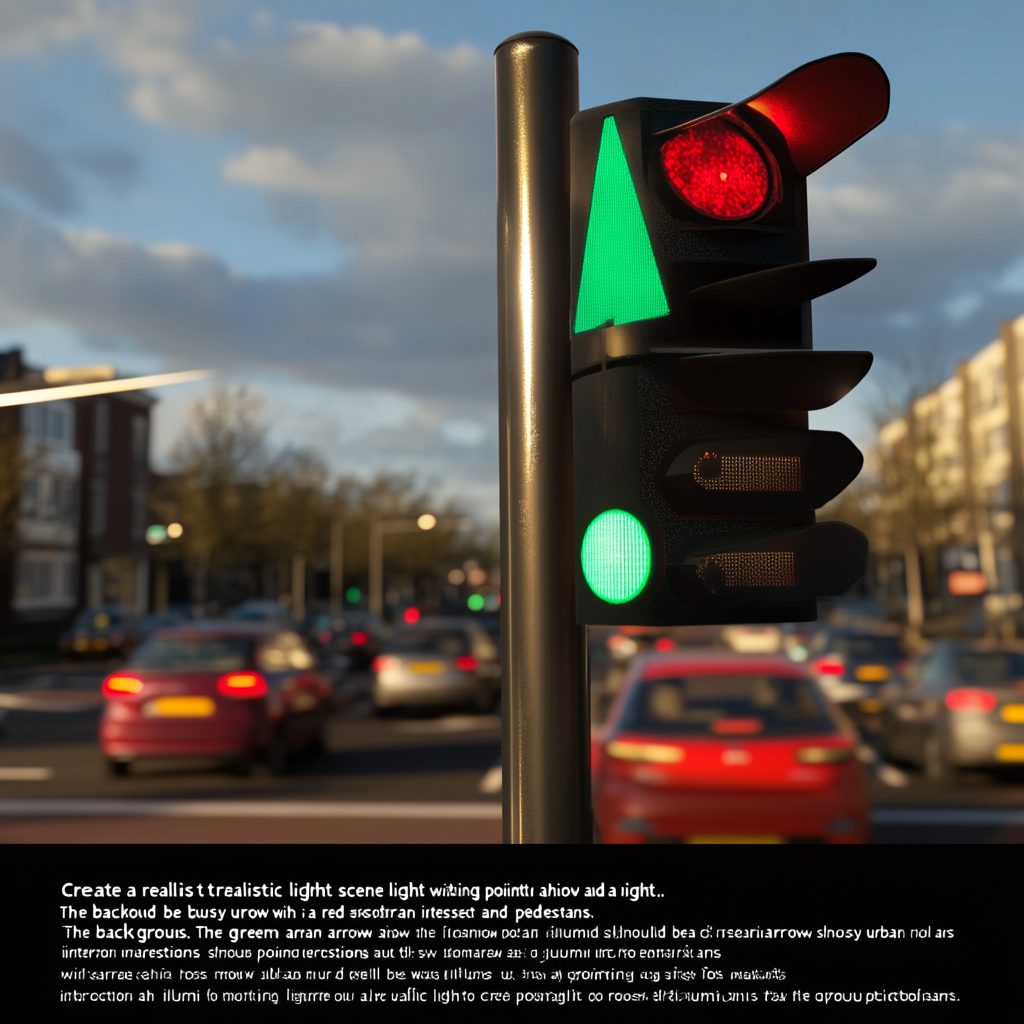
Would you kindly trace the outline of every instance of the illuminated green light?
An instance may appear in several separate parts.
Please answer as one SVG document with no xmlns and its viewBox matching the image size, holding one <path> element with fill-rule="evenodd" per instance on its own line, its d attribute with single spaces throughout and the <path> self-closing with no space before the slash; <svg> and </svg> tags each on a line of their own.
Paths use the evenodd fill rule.
<svg viewBox="0 0 1024 1024">
<path fill-rule="evenodd" d="M 584 536 L 581 549 L 582 571 L 589 586 L 596 596 L 609 603 L 622 604 L 632 600 L 640 594 L 648 581 L 652 567 L 651 545 L 646 530 L 637 518 L 626 511 L 614 509 L 602 513 L 591 522 Z"/>
<path fill-rule="evenodd" d="M 345 598 L 349 603 L 354 604 L 358 603 L 361 599 L 362 594 L 360 588 L 356 587 L 349 587 L 345 593 Z"/>
<path fill-rule="evenodd" d="M 576 333 L 599 327 L 608 322 L 621 324 L 664 316 L 670 312 L 650 240 L 614 117 L 609 115 L 604 121 L 596 169 L 574 328 Z"/>
<path fill-rule="evenodd" d="M 483 595 L 477 594 L 472 594 L 467 599 L 467 607 L 473 611 L 479 611 L 483 610 L 485 603 L 485 599 Z"/>
</svg>

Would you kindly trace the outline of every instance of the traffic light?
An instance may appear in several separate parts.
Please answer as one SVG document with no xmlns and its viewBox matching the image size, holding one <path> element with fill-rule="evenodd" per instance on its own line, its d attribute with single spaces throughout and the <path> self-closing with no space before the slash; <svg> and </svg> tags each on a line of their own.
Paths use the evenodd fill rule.
<svg viewBox="0 0 1024 1024">
<path fill-rule="evenodd" d="M 866 568 L 867 540 L 860 532 L 843 523 L 815 523 L 815 511 L 853 480 L 863 464 L 859 450 L 840 433 L 808 430 L 807 411 L 829 406 L 849 392 L 871 368 L 871 353 L 812 350 L 810 301 L 855 280 L 875 267 L 874 259 L 809 260 L 806 177 L 884 120 L 889 106 L 888 80 L 878 63 L 865 55 L 847 52 L 807 64 L 747 100 L 734 104 L 637 98 L 582 111 L 571 120 L 571 300 L 577 620 L 581 623 L 653 625 L 808 620 L 816 618 L 816 598 L 843 594 Z"/>
</svg>

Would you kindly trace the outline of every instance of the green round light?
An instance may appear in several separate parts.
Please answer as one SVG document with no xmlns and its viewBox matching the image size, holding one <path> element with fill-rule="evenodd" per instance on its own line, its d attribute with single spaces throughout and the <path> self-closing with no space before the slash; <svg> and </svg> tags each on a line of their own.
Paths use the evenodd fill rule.
<svg viewBox="0 0 1024 1024">
<path fill-rule="evenodd" d="M 649 578 L 652 567 L 652 554 L 650 540 L 641 522 L 633 515 L 623 510 L 613 509 L 601 513 L 589 525 L 584 536 L 581 549 L 581 561 L 583 574 L 590 588 L 597 597 L 611 604 L 622 604 L 632 600 L 641 593 Z"/>
<path fill-rule="evenodd" d="M 166 541 L 168 537 L 167 527 L 161 525 L 155 524 L 148 527 L 145 532 L 146 539 L 149 544 L 154 545 L 162 543 Z"/>
<path fill-rule="evenodd" d="M 479 594 L 472 594 L 467 599 L 467 607 L 473 611 L 479 611 L 483 610 L 485 603 L 485 598 Z"/>
<path fill-rule="evenodd" d="M 345 593 L 345 598 L 349 603 L 354 604 L 358 603 L 361 599 L 362 594 L 360 588 L 356 587 L 350 587 Z"/>
</svg>

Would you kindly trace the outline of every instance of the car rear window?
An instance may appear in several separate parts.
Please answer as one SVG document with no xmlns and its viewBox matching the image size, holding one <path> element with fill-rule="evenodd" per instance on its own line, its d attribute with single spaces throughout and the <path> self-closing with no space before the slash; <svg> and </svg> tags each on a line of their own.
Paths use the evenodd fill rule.
<svg viewBox="0 0 1024 1024">
<path fill-rule="evenodd" d="M 631 732 L 715 737 L 793 735 L 834 731 L 836 727 L 811 682 L 801 678 L 722 674 L 718 675 L 661 678 L 643 681 L 634 687 L 619 726 Z"/>
<path fill-rule="evenodd" d="M 891 660 L 900 660 L 903 656 L 899 637 L 893 636 L 855 636 L 851 637 L 839 637 L 834 640 L 833 648 L 847 659 L 866 660 L 870 659 Z"/>
<path fill-rule="evenodd" d="M 387 648 L 394 653 L 427 653 L 456 656 L 468 653 L 467 637 L 463 632 L 456 630 L 428 629 L 406 629 L 393 634 Z"/>
<path fill-rule="evenodd" d="M 128 663 L 129 667 L 144 669 L 156 669 L 186 671 L 228 672 L 249 668 L 252 660 L 253 641 L 243 638 L 220 638 L 154 637 L 141 645 Z"/>
<path fill-rule="evenodd" d="M 969 685 L 991 685 L 1024 679 L 1024 654 L 1016 652 L 960 652 L 955 655 L 956 673 L 960 682 Z"/>
</svg>

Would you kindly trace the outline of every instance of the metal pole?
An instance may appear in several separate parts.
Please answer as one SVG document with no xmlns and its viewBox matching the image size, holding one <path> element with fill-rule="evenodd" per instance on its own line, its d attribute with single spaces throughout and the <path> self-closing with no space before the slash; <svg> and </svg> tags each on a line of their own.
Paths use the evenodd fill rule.
<svg viewBox="0 0 1024 1024">
<path fill-rule="evenodd" d="M 565 39 L 549 33 L 533 32 L 508 37 L 496 50 L 499 360 L 502 586 L 504 840 L 510 843 L 578 843 L 591 841 L 589 781 L 589 716 L 585 662 L 585 632 L 575 625 L 569 305 L 569 120 L 578 109 L 577 49 Z"/>
<path fill-rule="evenodd" d="M 369 532 L 369 587 L 368 604 L 370 612 L 378 616 L 383 615 L 383 524 L 377 516 L 373 516 L 370 521 Z"/>
<path fill-rule="evenodd" d="M 330 607 L 332 616 L 338 616 L 343 612 L 344 592 L 343 576 L 344 560 L 343 556 L 344 530 L 344 524 L 340 517 L 332 520 L 330 537 L 329 568 Z"/>
</svg>

